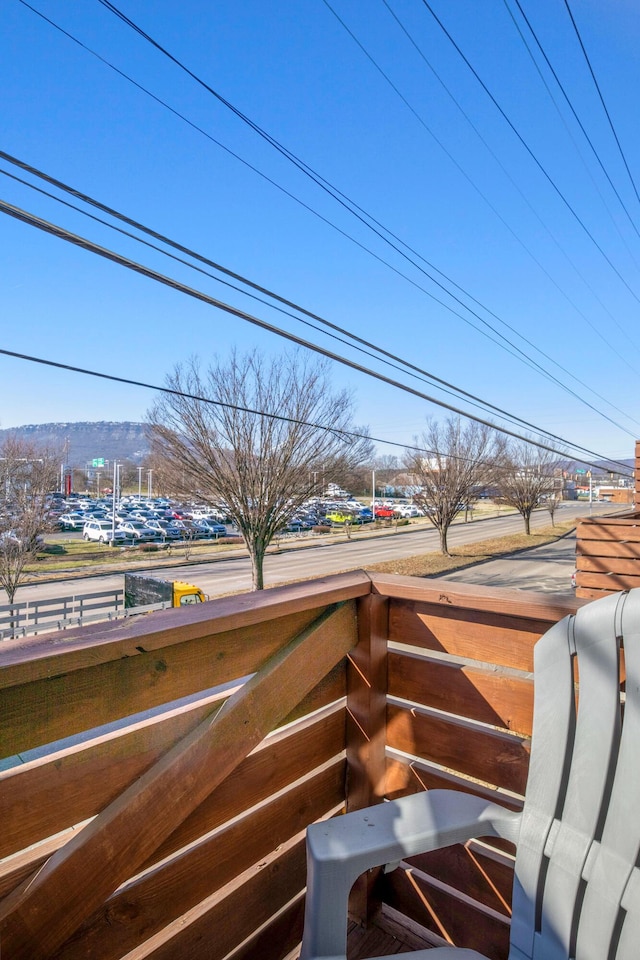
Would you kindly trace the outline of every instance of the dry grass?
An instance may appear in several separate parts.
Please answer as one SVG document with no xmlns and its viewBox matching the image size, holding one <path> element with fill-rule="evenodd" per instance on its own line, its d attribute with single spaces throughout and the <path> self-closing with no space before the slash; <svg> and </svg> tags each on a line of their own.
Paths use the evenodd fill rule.
<svg viewBox="0 0 640 960">
<path fill-rule="evenodd" d="M 217 557 L 242 545 L 241 541 L 226 542 L 222 539 L 214 542 L 200 541 L 184 544 L 155 544 L 112 547 L 82 540 L 58 540 L 52 539 L 45 550 L 39 553 L 37 559 L 25 565 L 25 583 L 45 576 L 50 579 L 65 579 L 71 575 L 86 576 L 96 572 L 117 571 L 124 567 L 129 568 L 163 566 L 168 564 L 175 565 L 181 562 L 207 560 Z"/>
</svg>

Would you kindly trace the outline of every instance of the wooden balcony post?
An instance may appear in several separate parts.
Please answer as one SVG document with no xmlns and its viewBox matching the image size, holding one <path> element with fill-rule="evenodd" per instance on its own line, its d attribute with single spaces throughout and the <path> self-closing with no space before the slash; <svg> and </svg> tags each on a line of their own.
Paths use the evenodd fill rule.
<svg viewBox="0 0 640 960">
<path fill-rule="evenodd" d="M 348 657 L 347 680 L 347 720 L 346 743 L 347 758 L 346 807 L 348 812 L 383 800 L 385 794 L 386 774 L 385 746 L 386 740 L 387 652 L 389 600 L 374 593 L 358 600 L 358 644 Z M 380 907 L 372 893 L 377 872 L 373 871 L 354 885 L 349 905 L 350 915 L 358 922 L 365 925 L 375 917 Z"/>
<path fill-rule="evenodd" d="M 636 441 L 635 448 L 635 495 L 634 499 L 636 511 L 640 511 L 640 441 Z"/>
</svg>

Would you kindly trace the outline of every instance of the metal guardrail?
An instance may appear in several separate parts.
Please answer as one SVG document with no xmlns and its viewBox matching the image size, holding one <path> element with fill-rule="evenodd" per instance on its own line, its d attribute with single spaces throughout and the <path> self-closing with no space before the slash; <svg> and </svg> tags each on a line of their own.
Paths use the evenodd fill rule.
<svg viewBox="0 0 640 960">
<path fill-rule="evenodd" d="M 124 607 L 124 589 L 120 589 L 34 601 L 29 601 L 0 605 L 0 640 L 23 637 L 80 626 L 86 623 L 120 618 L 167 608 L 169 603 L 157 603 L 128 608 Z"/>
</svg>

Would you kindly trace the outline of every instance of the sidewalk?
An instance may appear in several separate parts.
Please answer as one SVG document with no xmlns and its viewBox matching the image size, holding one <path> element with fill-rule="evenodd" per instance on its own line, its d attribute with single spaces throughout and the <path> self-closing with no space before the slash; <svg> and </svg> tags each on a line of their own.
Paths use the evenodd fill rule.
<svg viewBox="0 0 640 960">
<path fill-rule="evenodd" d="M 572 597 L 576 594 L 571 585 L 571 577 L 576 565 L 576 541 L 575 532 L 552 542 L 536 547 L 515 552 L 505 557 L 492 560 L 481 561 L 468 567 L 443 573 L 437 578 L 457 582 L 462 582 L 488 586 L 532 591 Z"/>
</svg>

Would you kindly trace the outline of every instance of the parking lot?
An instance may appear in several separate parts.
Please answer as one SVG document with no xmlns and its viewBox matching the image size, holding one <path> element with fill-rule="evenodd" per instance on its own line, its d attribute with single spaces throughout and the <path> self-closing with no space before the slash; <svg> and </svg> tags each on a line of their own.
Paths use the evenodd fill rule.
<svg viewBox="0 0 640 960">
<path fill-rule="evenodd" d="M 162 499 L 144 499 L 132 497 L 124 497 L 116 501 L 104 499 L 74 498 L 59 499 L 55 506 L 53 526 L 58 534 L 70 537 L 78 537 L 101 544 L 114 546 L 194 541 L 233 536 L 237 533 L 230 523 L 223 523 L 224 517 L 210 508 L 191 506 L 187 507 Z"/>
</svg>

